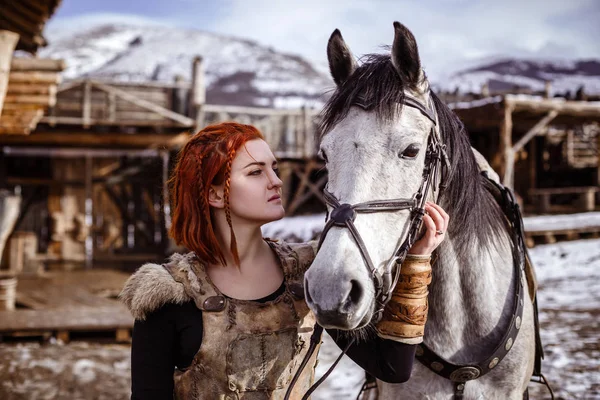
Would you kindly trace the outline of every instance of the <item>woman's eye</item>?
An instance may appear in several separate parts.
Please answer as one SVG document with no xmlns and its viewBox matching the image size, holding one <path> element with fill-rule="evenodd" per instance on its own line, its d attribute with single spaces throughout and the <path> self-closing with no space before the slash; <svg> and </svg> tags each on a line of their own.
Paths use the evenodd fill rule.
<svg viewBox="0 0 600 400">
<path fill-rule="evenodd" d="M 259 175 L 263 172 L 259 169 L 257 170 L 251 171 L 249 175 Z"/>
<path fill-rule="evenodd" d="M 418 154 L 420 149 L 417 145 L 413 144 L 411 144 L 403 151 L 399 154 L 399 157 L 402 158 L 407 159 L 411 159 L 415 158 Z"/>
<path fill-rule="evenodd" d="M 274 173 L 279 177 L 280 176 L 280 172 L 279 168 L 273 168 Z"/>
</svg>

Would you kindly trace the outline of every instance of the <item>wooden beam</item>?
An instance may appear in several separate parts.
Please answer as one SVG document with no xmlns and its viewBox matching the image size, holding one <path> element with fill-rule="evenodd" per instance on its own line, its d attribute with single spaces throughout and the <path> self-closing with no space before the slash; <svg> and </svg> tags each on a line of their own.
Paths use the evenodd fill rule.
<svg viewBox="0 0 600 400">
<path fill-rule="evenodd" d="M 11 71 L 36 71 L 55 72 L 60 72 L 66 69 L 66 64 L 64 60 L 59 59 L 37 58 L 13 58 L 11 64 Z"/>
<path fill-rule="evenodd" d="M 123 90 L 97 82 L 92 82 L 93 86 L 108 93 L 114 93 L 119 98 L 143 108 L 154 112 L 164 117 L 177 122 L 185 126 L 194 126 L 195 121 L 187 117 L 145 100 L 139 98 L 130 94 Z"/>
<path fill-rule="evenodd" d="M 91 97 L 92 87 L 90 81 L 85 81 L 83 88 L 83 102 L 82 111 L 83 127 L 88 129 L 91 125 L 91 106 L 92 108 Z"/>
<path fill-rule="evenodd" d="M 38 132 L 28 136 L 16 135 L 0 135 L 0 145 L 55 145 L 78 146 L 118 147 L 141 148 L 180 148 L 185 142 L 189 136 L 185 133 L 175 135 L 169 134 L 142 134 L 130 135 L 118 133 L 105 133 L 101 134 L 86 132 Z"/>
<path fill-rule="evenodd" d="M 122 127 L 124 126 L 133 128 L 136 127 L 152 127 L 175 128 L 179 128 L 181 129 L 188 128 L 188 126 L 183 126 L 175 121 L 165 120 L 141 120 L 137 119 L 133 120 L 127 119 L 117 119 L 115 122 L 107 119 L 99 119 L 89 118 L 89 125 L 106 126 L 117 126 Z M 41 122 L 47 123 L 52 126 L 59 125 L 69 125 L 84 126 L 84 118 L 78 117 L 45 116 Z"/>
<path fill-rule="evenodd" d="M 505 104 L 512 106 L 515 112 L 525 111 L 529 112 L 546 113 L 555 110 L 562 115 L 597 117 L 600 121 L 600 102 L 576 101 L 571 101 L 560 99 L 550 99 L 528 98 L 524 98 L 512 95 L 505 95 Z"/>
<path fill-rule="evenodd" d="M 15 48 L 19 39 L 19 35 L 13 32 L 4 30 L 0 30 L 0 114 L 1 116 L 8 84 L 10 77 L 10 68 L 12 56 Z"/>
<path fill-rule="evenodd" d="M 558 114 L 558 110 L 552 110 L 533 127 L 520 139 L 513 145 L 512 149 L 515 153 L 521 150 L 525 145 L 530 140 L 545 128 L 549 125 L 549 124 Z"/>
<path fill-rule="evenodd" d="M 56 84 L 60 84 L 61 80 L 61 75 L 57 73 L 53 72 L 47 72 L 25 71 L 19 71 L 15 72 L 11 72 L 9 76 L 10 83 L 39 83 Z"/>
<path fill-rule="evenodd" d="M 41 85 L 18 83 L 13 83 L 15 84 L 9 82 L 7 90 L 7 94 L 19 95 L 23 94 L 32 95 L 56 95 L 56 85 L 51 85 L 45 84 Z"/>
<path fill-rule="evenodd" d="M 171 217 L 171 213 L 169 191 L 168 185 L 169 171 L 170 155 L 168 151 L 164 150 L 161 152 L 162 164 L 162 186 L 163 208 L 163 213 L 164 225 L 167 233 L 171 227 L 172 222 Z M 164 236 L 166 242 L 168 235 Z"/>
<path fill-rule="evenodd" d="M 204 106 L 206 102 L 205 76 L 202 56 L 198 56 L 193 59 L 192 74 L 192 88 L 190 109 L 195 121 L 195 131 L 199 131 L 205 124 Z"/>
<path fill-rule="evenodd" d="M 7 94 L 4 101 L 7 103 L 22 104 L 34 104 L 39 105 L 45 107 L 53 107 L 56 103 L 56 98 L 49 95 L 40 95 L 18 94 Z"/>
<path fill-rule="evenodd" d="M 268 108 L 252 107 L 228 105 L 205 104 L 205 113 L 213 113 L 242 114 L 260 116 L 269 116 L 302 115 L 302 109 L 280 109 Z M 313 116 L 318 114 L 319 111 L 310 109 L 306 112 Z"/>
<path fill-rule="evenodd" d="M 504 102 L 504 114 L 502 124 L 500 128 L 500 141 L 499 152 L 501 159 L 501 169 L 502 183 L 511 189 L 514 188 L 513 176 L 514 170 L 514 161 L 515 155 L 512 149 L 512 116 L 513 108 L 508 104 Z"/>
</svg>

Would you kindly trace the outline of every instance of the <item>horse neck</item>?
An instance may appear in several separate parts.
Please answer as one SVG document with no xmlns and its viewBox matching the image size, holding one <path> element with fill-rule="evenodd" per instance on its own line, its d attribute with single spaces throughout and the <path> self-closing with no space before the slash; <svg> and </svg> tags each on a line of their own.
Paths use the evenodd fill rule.
<svg viewBox="0 0 600 400">
<path fill-rule="evenodd" d="M 467 362 L 482 355 L 475 354 L 479 348 L 487 348 L 489 343 L 496 343 L 509 323 L 512 300 L 512 273 L 513 269 L 511 248 L 509 239 L 502 229 L 497 229 L 493 239 L 487 242 L 479 238 L 474 238 L 470 246 L 462 246 L 463 250 L 458 251 L 457 240 L 449 236 L 437 251 L 437 259 L 433 266 L 433 279 L 429 289 L 429 315 L 427 325 L 425 342 L 441 355 L 459 362 Z"/>
</svg>

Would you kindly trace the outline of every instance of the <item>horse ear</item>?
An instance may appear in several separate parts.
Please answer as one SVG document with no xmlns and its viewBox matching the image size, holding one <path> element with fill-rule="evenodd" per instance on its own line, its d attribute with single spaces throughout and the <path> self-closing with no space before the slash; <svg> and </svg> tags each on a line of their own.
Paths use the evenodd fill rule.
<svg viewBox="0 0 600 400">
<path fill-rule="evenodd" d="M 395 35 L 391 53 L 391 61 L 398 74 L 412 86 L 417 87 L 423 77 L 417 44 L 415 38 L 408 28 L 396 21 L 394 24 Z"/>
<path fill-rule="evenodd" d="M 330 36 L 327 47 L 327 53 L 330 70 L 333 79 L 337 86 L 342 85 L 352 74 L 356 68 L 356 62 L 351 52 L 347 46 L 340 32 L 337 28 Z"/>
</svg>

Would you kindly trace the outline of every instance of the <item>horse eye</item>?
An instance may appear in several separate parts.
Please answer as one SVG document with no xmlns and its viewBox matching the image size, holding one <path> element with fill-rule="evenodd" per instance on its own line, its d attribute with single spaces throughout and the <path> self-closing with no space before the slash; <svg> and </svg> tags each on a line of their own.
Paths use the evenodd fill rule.
<svg viewBox="0 0 600 400">
<path fill-rule="evenodd" d="M 319 153 L 319 156 L 327 163 L 328 163 L 328 159 L 326 154 L 324 150 L 322 148 Z"/>
<path fill-rule="evenodd" d="M 408 159 L 412 159 L 416 157 L 418 154 L 420 149 L 417 145 L 413 144 L 411 144 L 401 153 L 399 155 L 400 158 Z"/>
</svg>

